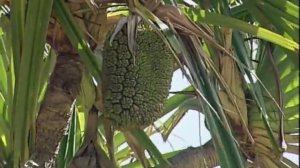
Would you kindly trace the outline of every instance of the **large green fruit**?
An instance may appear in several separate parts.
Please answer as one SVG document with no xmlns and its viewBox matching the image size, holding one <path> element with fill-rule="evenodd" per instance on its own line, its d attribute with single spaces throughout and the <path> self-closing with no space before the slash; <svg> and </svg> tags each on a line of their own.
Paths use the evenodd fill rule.
<svg viewBox="0 0 300 168">
<path fill-rule="evenodd" d="M 138 45 L 135 57 L 134 58 L 128 49 L 128 38 L 125 29 L 124 29 L 118 33 L 111 45 L 105 44 L 103 57 L 103 84 L 104 106 L 104 114 L 106 118 L 110 119 L 115 127 L 122 130 L 149 125 L 150 124 L 160 117 L 163 110 L 163 105 L 168 95 L 172 76 L 174 62 L 171 53 L 165 44 L 155 32 L 144 28 L 139 30 L 136 41 Z"/>
</svg>

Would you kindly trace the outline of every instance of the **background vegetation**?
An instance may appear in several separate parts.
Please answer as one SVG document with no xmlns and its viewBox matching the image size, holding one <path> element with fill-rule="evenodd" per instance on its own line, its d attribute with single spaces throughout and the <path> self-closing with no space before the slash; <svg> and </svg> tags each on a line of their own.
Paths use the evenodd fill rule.
<svg viewBox="0 0 300 168">
<path fill-rule="evenodd" d="M 299 0 L 198 0 L 186 2 L 181 0 L 142 1 L 136 0 L 72 0 L 68 1 L 58 0 L 49 0 L 45 1 L 35 0 L 20 1 L 14 0 L 1 0 L 0 37 L 0 167 L 21 167 L 25 164 L 29 166 L 51 167 L 55 163 L 55 167 L 169 167 L 212 167 L 218 165 L 224 167 L 299 167 L 282 155 L 284 151 L 298 155 L 299 139 Z M 123 131 L 112 132 L 101 110 L 102 59 L 101 48 L 109 31 L 126 21 L 129 30 L 134 32 L 137 16 L 156 31 L 174 54 L 177 65 L 187 77 L 192 85 L 181 91 L 173 92 L 164 105 L 164 114 L 172 113 L 170 118 L 159 125 Z M 181 120 L 189 109 L 197 110 L 205 115 L 206 125 L 213 139 L 202 146 L 168 153 L 161 153 L 148 137 L 159 131 L 166 140 L 176 125 L 181 124 Z M 56 157 L 52 155 L 60 141 Z M 134 44 L 134 37 L 130 43 L 129 48 Z"/>
</svg>

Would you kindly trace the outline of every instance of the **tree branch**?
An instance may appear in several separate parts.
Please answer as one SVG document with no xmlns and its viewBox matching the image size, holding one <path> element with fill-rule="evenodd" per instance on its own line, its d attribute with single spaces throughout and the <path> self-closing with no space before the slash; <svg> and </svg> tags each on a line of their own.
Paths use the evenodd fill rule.
<svg viewBox="0 0 300 168">
<path fill-rule="evenodd" d="M 211 140 L 199 147 L 195 148 L 191 147 L 186 149 L 169 159 L 169 161 L 172 165 L 172 168 L 206 168 L 213 167 L 219 165 L 219 162 L 212 140 Z"/>
<path fill-rule="evenodd" d="M 45 97 L 37 118 L 36 123 L 36 140 L 33 155 L 34 158 L 32 158 L 38 165 L 43 166 L 45 162 L 49 161 L 54 155 L 58 145 L 65 132 L 68 122 L 70 118 L 70 110 L 73 103 L 75 99 L 78 95 L 80 90 L 80 86 L 83 67 L 78 55 L 58 55 L 56 65 L 52 74 L 50 80 Z"/>
</svg>

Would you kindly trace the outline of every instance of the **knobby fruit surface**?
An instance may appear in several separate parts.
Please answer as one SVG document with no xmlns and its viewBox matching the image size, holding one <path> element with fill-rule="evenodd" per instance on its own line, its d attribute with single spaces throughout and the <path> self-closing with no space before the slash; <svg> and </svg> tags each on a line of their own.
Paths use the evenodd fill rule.
<svg viewBox="0 0 300 168">
<path fill-rule="evenodd" d="M 137 50 L 135 56 L 131 54 L 128 48 L 128 38 L 125 29 L 121 30 L 114 39 L 111 46 L 108 42 L 104 45 L 103 64 L 103 84 L 104 106 L 104 116 L 109 119 L 117 129 L 123 130 L 133 128 L 149 125 L 160 117 L 163 110 L 163 105 L 168 95 L 173 71 L 174 66 L 174 62 L 172 54 L 168 48 L 157 34 L 152 30 L 141 28 L 138 32 L 136 41 L 137 45 Z"/>
</svg>

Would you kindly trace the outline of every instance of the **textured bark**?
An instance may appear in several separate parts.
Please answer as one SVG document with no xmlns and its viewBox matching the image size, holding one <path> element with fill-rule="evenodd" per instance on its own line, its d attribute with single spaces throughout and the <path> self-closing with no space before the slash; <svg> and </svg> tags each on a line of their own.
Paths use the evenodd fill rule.
<svg viewBox="0 0 300 168">
<path fill-rule="evenodd" d="M 178 154 L 168 160 L 172 164 L 172 168 L 210 168 L 219 165 L 219 161 L 212 141 L 210 139 L 210 141 L 203 145 L 203 146 L 195 148 L 189 148 L 184 150 Z"/>
<path fill-rule="evenodd" d="M 63 136 L 65 132 L 70 116 L 70 112 L 71 106 L 79 93 L 82 74 L 82 64 L 77 54 L 64 54 L 60 53 L 57 59 L 56 65 L 52 74 L 50 80 L 46 94 L 44 100 L 37 118 L 36 125 L 36 139 L 33 157 L 34 156 L 33 160 L 39 165 L 43 167 L 45 163 L 51 159 L 54 155 L 57 148 L 59 142 Z"/>
</svg>

